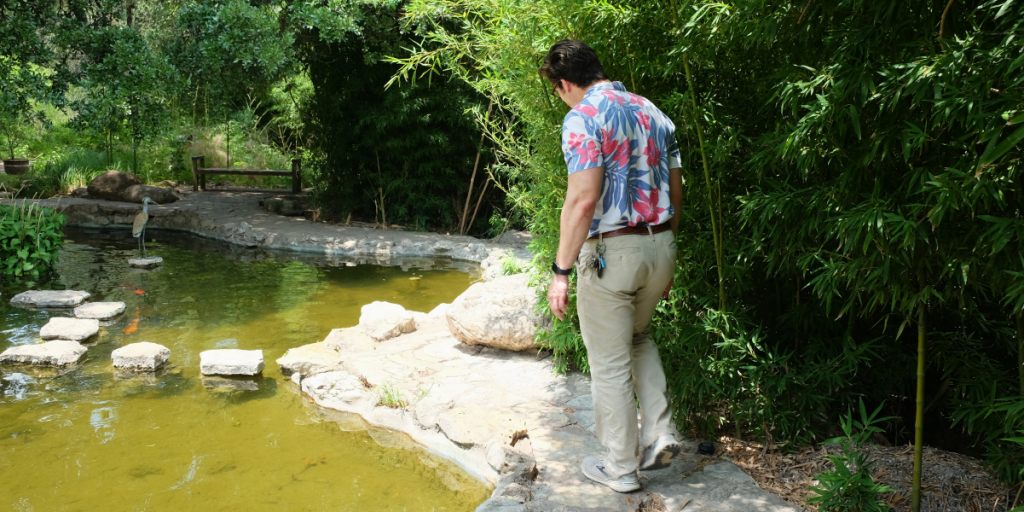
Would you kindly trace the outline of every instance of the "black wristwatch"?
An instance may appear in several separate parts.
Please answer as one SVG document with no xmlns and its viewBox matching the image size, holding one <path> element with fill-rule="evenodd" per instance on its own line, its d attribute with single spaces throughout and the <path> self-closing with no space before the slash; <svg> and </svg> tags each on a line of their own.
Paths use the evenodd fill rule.
<svg viewBox="0 0 1024 512">
<path fill-rule="evenodd" d="M 567 269 L 563 269 L 558 266 L 556 262 L 552 262 L 552 270 L 556 275 L 569 276 L 572 272 L 572 268 Z"/>
</svg>

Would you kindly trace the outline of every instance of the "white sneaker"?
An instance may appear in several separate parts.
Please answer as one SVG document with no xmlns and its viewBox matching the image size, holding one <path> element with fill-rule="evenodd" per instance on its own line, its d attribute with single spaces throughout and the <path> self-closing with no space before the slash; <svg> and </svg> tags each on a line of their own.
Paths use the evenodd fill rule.
<svg viewBox="0 0 1024 512">
<path fill-rule="evenodd" d="M 612 478 L 606 471 L 604 467 L 603 460 L 595 457 L 586 457 L 582 464 L 582 472 L 588 478 L 594 481 L 605 485 L 617 492 L 624 493 L 634 491 L 640 488 L 640 484 L 637 475 L 635 471 L 617 478 Z"/>
<path fill-rule="evenodd" d="M 670 466 L 672 459 L 680 453 L 682 448 L 673 434 L 667 434 L 660 437 L 652 444 L 645 449 L 642 456 L 640 464 L 640 470 L 653 470 L 662 469 Z"/>
</svg>

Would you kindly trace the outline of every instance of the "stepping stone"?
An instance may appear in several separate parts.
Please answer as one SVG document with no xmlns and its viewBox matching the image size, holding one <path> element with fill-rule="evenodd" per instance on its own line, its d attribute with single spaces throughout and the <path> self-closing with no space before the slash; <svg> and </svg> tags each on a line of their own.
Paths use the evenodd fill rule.
<svg viewBox="0 0 1024 512">
<path fill-rule="evenodd" d="M 140 342 L 127 345 L 113 351 L 111 355 L 114 368 L 119 368 L 146 371 L 154 371 L 168 360 L 170 355 L 170 350 L 161 345 L 149 342 Z"/>
<path fill-rule="evenodd" d="M 0 364 L 18 364 L 48 366 L 64 366 L 72 364 L 80 360 L 88 350 L 76 341 L 62 340 L 56 340 L 40 344 L 16 346 L 7 349 L 0 356 Z"/>
<path fill-rule="evenodd" d="M 148 257 L 146 258 L 137 258 L 128 260 L 129 265 L 133 267 L 144 268 L 151 268 L 156 266 L 162 263 L 163 261 L 162 257 Z"/>
<path fill-rule="evenodd" d="M 17 307 L 54 308 L 65 308 L 78 306 L 90 297 L 90 293 L 84 291 L 62 290 L 35 290 L 24 292 L 16 295 L 11 299 L 10 304 Z"/>
<path fill-rule="evenodd" d="M 125 302 L 93 302 L 76 307 L 74 310 L 75 317 L 81 319 L 92 319 L 105 320 L 118 315 L 124 312 L 126 307 Z"/>
<path fill-rule="evenodd" d="M 259 374 L 265 367 L 262 350 L 221 349 L 204 351 L 200 353 L 202 375 L 241 375 L 250 376 Z"/>
<path fill-rule="evenodd" d="M 40 335 L 44 340 L 57 339 L 77 341 L 82 341 L 98 333 L 99 329 L 99 321 L 95 319 L 83 319 L 60 317 L 53 317 L 49 321 L 40 331 Z"/>
</svg>

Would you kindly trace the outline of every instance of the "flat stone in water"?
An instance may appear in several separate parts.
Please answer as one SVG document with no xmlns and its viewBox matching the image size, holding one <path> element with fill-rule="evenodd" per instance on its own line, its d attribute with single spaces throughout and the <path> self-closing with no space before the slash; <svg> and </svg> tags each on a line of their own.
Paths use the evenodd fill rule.
<svg viewBox="0 0 1024 512">
<path fill-rule="evenodd" d="M 134 258 L 128 260 L 129 265 L 133 267 L 144 268 L 151 268 L 156 266 L 162 263 L 163 261 L 162 257 L 147 257 L 145 258 Z"/>
<path fill-rule="evenodd" d="M 63 366 L 72 364 L 80 360 L 88 350 L 76 341 L 62 340 L 56 340 L 36 345 L 25 345 L 8 348 L 0 356 L 0 364 L 18 364 L 48 366 Z"/>
<path fill-rule="evenodd" d="M 264 369 L 264 362 L 262 350 L 221 349 L 204 351 L 200 353 L 201 365 L 201 374 L 206 375 L 239 375 L 250 376 L 258 374 Z"/>
<path fill-rule="evenodd" d="M 95 319 L 84 319 L 61 317 L 52 317 L 49 321 L 40 331 L 40 337 L 45 340 L 56 339 L 78 341 L 83 341 L 97 334 L 99 330 L 99 321 Z"/>
<path fill-rule="evenodd" d="M 76 318 L 83 319 L 90 319 L 105 320 L 118 315 L 124 312 L 126 307 L 125 302 L 95 302 L 76 307 L 74 311 Z"/>
<path fill-rule="evenodd" d="M 151 371 L 155 370 L 169 359 L 170 354 L 170 350 L 163 346 L 158 344 L 147 342 L 140 342 L 127 345 L 117 349 L 111 353 L 112 361 L 114 367 L 147 371 Z"/>
<path fill-rule="evenodd" d="M 10 304 L 17 307 L 34 307 L 39 308 L 56 307 L 65 308 L 78 306 L 90 297 L 90 293 L 84 291 L 64 290 L 31 290 L 16 295 L 11 299 Z"/>
</svg>

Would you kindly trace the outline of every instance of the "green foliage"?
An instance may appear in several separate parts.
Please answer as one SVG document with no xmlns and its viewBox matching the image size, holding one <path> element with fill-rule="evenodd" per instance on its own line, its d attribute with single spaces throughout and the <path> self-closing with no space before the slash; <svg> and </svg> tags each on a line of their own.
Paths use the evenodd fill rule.
<svg viewBox="0 0 1024 512">
<path fill-rule="evenodd" d="M 860 420 L 855 420 L 851 411 L 841 421 L 844 437 L 826 441 L 825 444 L 839 444 L 843 455 L 827 456 L 836 469 L 832 471 L 820 473 L 814 477 L 819 481 L 819 485 L 810 489 L 819 495 L 810 499 L 808 503 L 817 504 L 820 512 L 888 512 L 891 508 L 886 504 L 877 502 L 877 494 L 895 491 L 890 487 L 875 483 L 871 475 L 874 464 L 860 449 L 869 442 L 870 436 L 874 433 L 880 433 L 884 431 L 875 425 L 894 418 L 877 418 L 882 409 L 881 405 L 868 417 L 863 401 L 860 401 Z"/>
<path fill-rule="evenodd" d="M 310 103 L 310 132 L 317 134 L 312 146 L 323 155 L 323 163 L 315 187 L 315 201 L 327 215 L 344 219 L 347 214 L 377 219 L 381 222 L 442 226 L 457 224 L 466 195 L 480 134 L 469 111 L 481 111 L 481 98 L 461 82 L 426 81 L 387 88 L 383 87 L 397 69 L 396 65 L 374 60 L 371 55 L 398 50 L 401 44 L 408 44 L 409 38 L 401 33 L 395 9 L 366 7 L 367 12 L 360 23 L 361 33 L 336 42 L 311 41 L 304 49 L 303 60 L 309 63 L 309 76 L 315 88 Z M 484 154 L 476 182 L 482 183 L 481 175 L 491 159 Z M 483 224 L 489 212 L 483 211 L 478 217 Z"/>
<path fill-rule="evenodd" d="M 501 275 L 505 276 L 525 273 L 530 271 L 529 266 L 522 264 L 521 260 L 512 256 L 505 256 L 500 259 L 501 269 Z"/>
<path fill-rule="evenodd" d="M 963 426 L 990 455 L 1011 457 L 1017 447 L 1004 439 L 1024 425 L 996 404 L 1021 404 L 1013 316 L 1024 307 L 1024 260 L 1020 259 L 1024 197 L 1021 157 L 1024 146 L 1024 3 L 1001 0 L 951 4 L 926 1 L 732 2 L 624 0 L 619 2 L 418 0 L 409 4 L 410 26 L 426 26 L 424 45 L 396 60 L 404 65 L 396 80 L 451 72 L 484 94 L 498 98 L 504 112 L 489 123 L 488 134 L 504 164 L 500 176 L 512 206 L 529 220 L 539 277 L 545 275 L 557 248 L 559 212 L 566 184 L 558 130 L 565 108 L 536 74 L 545 51 L 559 38 L 583 38 L 599 53 L 610 76 L 653 101 L 675 121 L 683 153 L 684 205 L 681 215 L 675 287 L 652 324 L 667 371 L 678 426 L 710 435 L 729 424 L 739 434 L 809 442 L 822 439 L 840 419 L 838 411 L 862 397 L 870 404 L 889 403 L 898 442 L 914 416 L 903 404 L 915 402 L 917 344 L 906 333 L 927 318 L 924 381 L 929 425 L 923 432 L 937 442 L 947 429 Z M 585 354 L 573 316 L 540 336 L 566 367 L 585 366 Z M 1017 457 L 999 474 L 1008 479 L 1022 466 Z"/>
<path fill-rule="evenodd" d="M 38 278 L 51 270 L 57 258 L 59 248 L 63 243 L 64 216 L 55 214 L 52 210 L 39 207 L 26 201 L 19 205 L 0 205 L 0 268 L 5 279 Z"/>
</svg>

